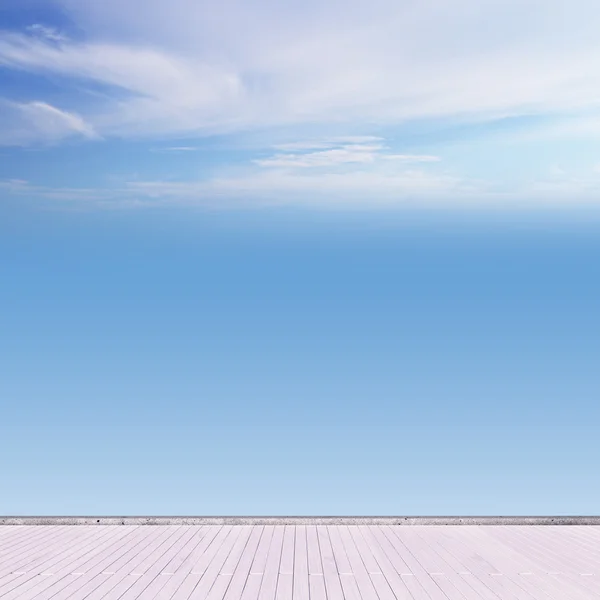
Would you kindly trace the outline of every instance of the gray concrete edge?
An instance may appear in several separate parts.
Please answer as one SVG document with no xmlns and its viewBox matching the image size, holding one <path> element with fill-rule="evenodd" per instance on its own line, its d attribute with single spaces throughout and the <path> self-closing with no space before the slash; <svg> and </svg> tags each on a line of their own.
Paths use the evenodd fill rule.
<svg viewBox="0 0 600 600">
<path fill-rule="evenodd" d="M 273 516 L 120 516 L 0 516 L 0 525 L 134 525 L 287 525 L 389 525 L 412 526 L 434 525 L 447 526 L 478 525 L 600 525 L 600 516 L 377 516 L 373 517 L 363 516 L 285 516 L 281 517 Z"/>
</svg>

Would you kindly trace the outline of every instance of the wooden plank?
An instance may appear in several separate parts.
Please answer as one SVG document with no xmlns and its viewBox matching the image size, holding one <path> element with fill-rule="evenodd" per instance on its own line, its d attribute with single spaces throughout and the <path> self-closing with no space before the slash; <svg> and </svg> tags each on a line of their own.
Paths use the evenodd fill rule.
<svg viewBox="0 0 600 600">
<path fill-rule="evenodd" d="M 280 573 L 277 581 L 276 600 L 293 600 L 293 574 L 289 573 Z"/>
<path fill-rule="evenodd" d="M 412 596 L 402 578 L 395 570 L 392 564 L 374 536 L 370 526 L 358 526 L 356 529 L 351 531 L 362 557 L 367 553 L 366 547 L 376 561 L 381 573 L 385 578 L 395 597 L 399 600 L 412 600 Z M 421 597 L 425 597 L 424 591 Z"/>
<path fill-rule="evenodd" d="M 3 587 L 1 592 L 5 600 L 12 600 L 12 598 L 20 598 L 28 595 L 31 588 L 39 589 L 40 593 L 44 590 L 50 587 L 59 585 L 60 579 L 70 573 L 72 569 L 77 567 L 82 561 L 77 561 L 73 564 L 76 559 L 69 555 L 66 560 L 66 565 L 61 568 L 57 576 L 48 577 L 40 574 L 40 568 L 34 569 L 32 573 L 26 573 L 21 579 L 16 580 L 9 591 L 7 587 Z M 46 560 L 47 565 L 52 565 L 58 561 L 51 557 Z M 87 554 L 83 552 L 83 557 Z M 85 549 L 85 546 L 79 549 Z M 63 555 L 60 552 L 58 556 Z"/>
<path fill-rule="evenodd" d="M 154 600 L 170 600 L 182 586 L 186 580 L 190 583 L 190 574 L 193 568 L 198 562 L 201 556 L 212 553 L 214 548 L 219 546 L 230 529 L 222 526 L 206 526 L 201 528 L 201 532 L 196 537 L 197 543 L 186 557 L 183 553 L 179 557 L 175 559 L 165 568 L 165 572 L 170 574 L 166 583 L 157 593 Z M 202 576 L 195 575 L 193 578 L 197 584 L 197 578 Z"/>
<path fill-rule="evenodd" d="M 332 547 L 328 529 L 326 526 L 317 526 L 316 531 L 319 544 L 325 587 L 328 600 L 344 600 L 344 596 L 341 583 L 340 577 Z"/>
<path fill-rule="evenodd" d="M 259 591 L 258 600 L 275 600 L 283 546 L 284 534 L 285 529 L 284 526 L 275 526 L 269 547 L 266 562 L 264 568 L 264 572 Z"/>
<path fill-rule="evenodd" d="M 292 575 L 294 567 L 294 557 L 295 535 L 295 527 L 287 525 L 285 527 L 281 557 L 280 568 L 279 570 L 280 574 L 285 574 Z"/>
<path fill-rule="evenodd" d="M 493 530 L 482 532 L 475 528 L 465 528 L 459 537 L 465 545 L 466 549 L 471 550 L 476 547 L 480 554 L 484 555 L 487 572 L 478 571 L 480 565 L 474 564 L 472 569 L 482 582 L 494 590 L 499 589 L 508 598 L 518 600 L 530 600 L 541 595 L 544 600 L 548 600 L 548 593 L 541 587 L 536 588 L 522 573 L 536 573 L 537 565 L 526 557 L 520 554 L 512 552 L 508 547 L 496 544 L 491 535 Z"/>
<path fill-rule="evenodd" d="M 342 541 L 339 528 L 335 526 L 327 526 L 327 529 L 337 568 L 339 575 L 354 575 L 350 562 L 347 556 L 346 550 Z"/>
<path fill-rule="evenodd" d="M 255 528 L 252 526 L 241 526 L 238 538 L 236 540 L 225 562 L 220 570 L 220 574 L 227 575 L 232 575 L 234 574 L 238 564 L 250 537 Z"/>
<path fill-rule="evenodd" d="M 227 575 L 231 575 L 232 569 L 230 565 L 238 560 L 235 556 L 244 547 L 242 546 L 240 550 L 240 539 L 242 539 L 245 546 L 245 539 L 249 532 L 246 528 L 233 526 L 231 531 L 228 537 L 217 552 L 189 597 L 190 600 L 206 600 L 211 589 L 217 580 L 219 574 Z M 235 557 L 229 561 L 227 568 L 225 566 L 232 552 Z"/>
<path fill-rule="evenodd" d="M 265 570 L 269 550 L 275 529 L 274 526 L 265 526 L 251 566 L 250 574 L 263 574 Z"/>
<path fill-rule="evenodd" d="M 435 551 L 427 540 L 439 535 L 437 528 L 425 527 L 418 530 L 412 528 L 404 532 L 403 541 L 440 587 L 449 598 L 472 600 L 482 596 L 476 595 L 472 587 L 460 577 L 440 555 Z M 399 534 L 399 528 L 396 528 L 396 533 Z"/>
<path fill-rule="evenodd" d="M 31 579 L 40 573 L 51 567 L 61 560 L 65 555 L 68 556 L 81 548 L 85 548 L 90 541 L 90 536 L 81 536 L 76 544 L 60 543 L 55 552 L 38 552 L 38 557 L 36 561 L 33 557 L 23 566 L 14 570 L 18 573 L 13 572 L 6 576 L 0 579 L 0 595 L 7 593 L 17 585 L 21 586 L 27 580 Z M 107 532 L 100 530 L 94 538 L 99 539 Z M 91 541 L 95 541 L 93 536 Z"/>
<path fill-rule="evenodd" d="M 263 577 L 263 573 L 250 573 L 248 576 L 245 587 L 244 588 L 240 600 L 257 600 L 259 596 L 260 588 L 262 583 Z"/>
<path fill-rule="evenodd" d="M 48 531 L 48 535 L 41 539 L 31 540 L 27 543 L 14 549 L 8 556 L 4 557 L 0 566 L 0 582 L 2 577 L 15 571 L 27 571 L 29 565 L 36 562 L 41 558 L 51 556 L 53 551 L 57 548 L 63 547 L 70 542 L 74 535 L 73 531 L 66 531 L 63 527 L 59 530 L 53 531 Z"/>
<path fill-rule="evenodd" d="M 114 528 L 109 535 L 95 541 L 88 541 L 88 545 L 74 549 L 74 551 L 52 566 L 52 576 L 44 574 L 19 587 L 13 594 L 2 595 L 3 600 L 10 600 L 14 597 L 20 600 L 28 600 L 47 594 L 46 590 L 52 588 L 51 594 L 55 594 L 60 588 L 62 581 L 75 570 L 98 555 L 101 555 L 104 550 L 119 547 L 127 536 L 131 535 L 132 531 L 124 531 Z"/>
<path fill-rule="evenodd" d="M 426 534 L 420 530 L 416 532 L 418 536 L 422 534 L 425 541 L 444 563 L 444 570 L 449 573 L 452 573 L 452 582 L 463 595 L 466 599 L 479 598 L 483 600 L 497 600 L 499 595 L 496 593 L 476 576 L 474 574 L 468 561 L 464 560 L 464 556 L 449 550 L 443 543 L 443 531 L 438 528 L 434 531 Z"/>
<path fill-rule="evenodd" d="M 307 548 L 308 556 L 308 571 L 310 575 L 323 575 L 323 569 L 319 544 L 319 541 L 317 533 L 317 527 L 313 525 L 306 527 Z"/>
<path fill-rule="evenodd" d="M 52 533 L 48 528 L 29 526 L 17 526 L 13 531 L 12 527 L 4 526 L 5 535 L 0 542 L 0 557 L 3 557 L 14 552 L 16 548 L 37 539 L 38 540 L 43 539 L 43 537 Z M 60 528 L 57 525 L 56 529 Z"/>
<path fill-rule="evenodd" d="M 181 569 L 191 571 L 194 564 L 197 559 L 203 552 L 203 548 L 207 547 L 214 538 L 221 527 L 219 526 L 189 526 L 192 532 L 192 536 L 189 541 L 164 567 L 163 572 L 167 575 L 173 575 L 180 571 Z"/>
<path fill-rule="evenodd" d="M 294 565 L 293 592 L 293 600 L 309 600 L 309 584 L 308 561 L 307 539 L 306 526 L 296 526 L 295 542 Z"/>
<path fill-rule="evenodd" d="M 229 574 L 219 574 L 217 578 L 206 597 L 206 600 L 223 600 L 226 592 L 232 581 L 233 575 Z"/>
<path fill-rule="evenodd" d="M 181 549 L 186 547 L 187 543 L 193 538 L 194 531 L 188 527 L 183 526 L 179 526 L 179 530 L 162 545 L 155 554 L 149 556 L 146 561 L 146 565 L 138 565 L 134 574 L 143 574 L 118 600 L 134 600 L 142 594 L 147 595 L 145 590 L 154 583 L 153 589 L 162 587 L 166 582 L 166 578 L 160 575 L 166 566 L 171 560 Z"/>
<path fill-rule="evenodd" d="M 549 577 L 545 581 L 553 581 L 557 584 L 568 585 L 571 595 L 579 590 L 583 593 L 595 592 L 587 579 L 579 577 L 572 571 L 573 565 L 565 554 L 563 563 L 556 559 L 545 547 L 534 540 L 522 536 L 518 527 L 507 532 L 501 531 L 494 531 L 494 537 L 503 542 L 505 547 L 513 552 L 526 552 L 527 558 L 521 559 L 535 561 L 533 571 L 538 572 L 548 573 Z"/>
<path fill-rule="evenodd" d="M 71 596 L 66 596 L 70 599 L 103 600 L 112 600 L 120 598 L 143 574 L 150 566 L 154 558 L 164 552 L 164 545 L 168 544 L 172 537 L 179 533 L 178 526 L 166 526 L 165 531 L 156 536 L 147 536 L 142 543 L 143 547 L 137 547 L 130 553 L 122 557 L 108 568 L 105 572 L 109 577 L 87 595 L 81 594 L 81 590 Z"/>
<path fill-rule="evenodd" d="M 310 600 L 327 600 L 326 588 L 323 574 L 309 574 L 309 592 Z"/>
<path fill-rule="evenodd" d="M 371 599 L 376 600 L 379 596 L 366 569 L 362 558 L 350 533 L 348 526 L 338 526 L 340 536 L 345 549 L 347 557 L 357 584 L 360 594 L 363 599 Z M 389 594 L 393 594 L 388 586 L 389 593 L 384 589 L 384 595 L 380 600 L 389 600 Z"/>
<path fill-rule="evenodd" d="M 202 579 L 212 563 L 216 558 L 219 552 L 224 553 L 223 562 L 226 557 L 226 553 L 233 544 L 237 535 L 239 534 L 239 530 L 235 530 L 232 526 L 223 526 L 201 554 L 196 552 L 195 560 L 190 569 L 185 569 L 183 578 L 172 596 L 173 600 L 187 600 L 193 591 Z M 223 563 L 217 564 L 217 573 Z M 201 545 L 204 546 L 204 539 Z"/>
<path fill-rule="evenodd" d="M 174 558 L 178 558 L 178 564 L 182 564 L 184 559 L 189 556 L 202 538 L 202 534 L 197 526 L 187 527 L 187 531 L 177 543 L 173 545 L 160 561 L 158 561 L 140 581 L 152 579 L 142 591 L 144 600 L 154 600 L 170 582 L 174 579 L 175 573 L 172 566 Z M 131 596 L 131 591 L 135 588 L 135 584 L 128 592 Z"/>
<path fill-rule="evenodd" d="M 366 598 L 362 599 L 354 574 L 349 573 L 340 574 L 340 580 L 343 593 L 345 600 L 374 600 L 371 598 Z"/>
<path fill-rule="evenodd" d="M 395 534 L 394 528 L 387 526 L 382 526 L 379 529 L 386 537 L 403 562 L 409 567 L 410 572 L 432 600 L 447 600 L 448 596 L 444 592 L 438 584 L 424 568 L 421 564 Z M 405 580 L 408 588 L 416 587 L 410 576 Z"/>
<path fill-rule="evenodd" d="M 495 527 L 469 526 L 454 527 L 338 526 L 194 526 L 180 525 L 157 527 L 103 526 L 57 527 L 19 527 L 6 533 L 0 527 L 0 571 L 10 565 L 28 566 L 28 572 L 6 572 L 0 579 L 0 600 L 478 600 L 589 600 L 600 598 L 600 578 L 596 574 L 600 560 L 600 528 L 584 527 L 499 526 Z"/>
<path fill-rule="evenodd" d="M 250 536 L 234 572 L 229 586 L 225 595 L 225 600 L 240 600 L 244 590 L 260 541 L 264 531 L 264 526 L 255 526 L 251 528 Z"/>
<path fill-rule="evenodd" d="M 154 540 L 163 538 L 170 533 L 166 531 L 149 531 L 144 528 L 140 527 L 122 548 L 121 546 L 116 552 L 105 552 L 92 564 L 85 564 L 79 567 L 78 570 L 61 582 L 61 589 L 54 595 L 53 600 L 80 600 L 91 597 L 93 593 L 102 598 L 102 594 L 97 594 L 98 588 L 105 590 L 111 586 L 107 582 L 113 578 L 115 574 L 130 564 L 135 564 L 136 557 L 144 553 Z"/>
</svg>

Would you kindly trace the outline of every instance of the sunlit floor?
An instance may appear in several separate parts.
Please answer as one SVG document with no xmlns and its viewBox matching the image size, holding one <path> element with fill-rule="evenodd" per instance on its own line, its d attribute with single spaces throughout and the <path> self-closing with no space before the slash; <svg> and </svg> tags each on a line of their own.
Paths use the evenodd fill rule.
<svg viewBox="0 0 600 600">
<path fill-rule="evenodd" d="M 216 600 L 380 600 L 410 599 L 437 600 L 502 599 L 579 600 L 600 598 L 600 526 L 405 526 L 263 525 L 243 526 L 221 525 L 195 526 L 181 525 L 149 526 L 25 526 L 0 526 L 0 600 L 52 599 L 169 600 L 205 599 Z"/>
</svg>

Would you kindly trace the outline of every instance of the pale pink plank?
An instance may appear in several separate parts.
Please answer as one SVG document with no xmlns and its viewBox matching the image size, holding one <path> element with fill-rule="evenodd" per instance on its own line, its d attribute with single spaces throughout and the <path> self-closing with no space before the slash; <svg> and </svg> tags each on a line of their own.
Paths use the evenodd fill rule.
<svg viewBox="0 0 600 600">
<path fill-rule="evenodd" d="M 294 526 L 286 525 L 284 533 L 282 552 L 279 572 L 282 574 L 293 574 L 294 566 L 294 554 L 295 536 L 296 534 Z"/>
<path fill-rule="evenodd" d="M 433 579 L 449 598 L 472 600 L 479 597 L 468 583 L 458 575 L 442 557 L 432 547 L 428 540 L 439 536 L 439 529 L 435 527 L 426 527 L 420 528 L 404 528 L 402 541 L 430 574 Z M 401 528 L 395 528 L 396 534 L 400 533 Z"/>
<path fill-rule="evenodd" d="M 423 589 L 425 590 L 432 600 L 446 600 L 448 597 L 416 558 L 395 534 L 395 528 L 387 526 L 383 526 L 379 528 L 386 537 L 403 562 L 409 567 L 411 573 Z M 416 587 L 410 577 L 406 579 L 403 577 L 409 590 L 413 593 L 411 587 Z"/>
<path fill-rule="evenodd" d="M 320 551 L 325 585 L 328 600 L 343 600 L 344 598 L 340 577 L 337 567 L 327 526 L 321 526 L 316 527 Z"/>
<path fill-rule="evenodd" d="M 64 559 L 68 563 L 73 561 L 73 552 L 76 550 L 87 549 L 94 540 L 85 539 L 87 540 L 74 545 L 75 550 L 67 545 L 65 550 L 57 551 L 55 555 L 47 556 L 40 560 L 31 564 L 27 572 L 23 575 L 15 579 L 9 584 L 3 584 L 0 588 L 0 594 L 8 600 L 26 595 L 29 589 L 40 585 L 45 588 L 52 584 L 57 578 L 50 578 L 44 574 L 49 567 L 50 571 L 54 565 Z M 104 532 L 99 532 L 100 535 Z"/>
<path fill-rule="evenodd" d="M 241 596 L 241 600 L 257 600 L 259 596 L 260 588 L 262 583 L 263 577 L 263 573 L 249 573 L 246 583 Z"/>
<path fill-rule="evenodd" d="M 294 565 L 293 600 L 309 600 L 309 584 L 308 561 L 306 526 L 296 526 L 295 544 Z"/>
<path fill-rule="evenodd" d="M 258 600 L 274 600 L 276 596 L 277 585 L 279 574 L 283 545 L 285 526 L 275 526 L 270 544 L 264 569 L 264 573 L 259 591 Z"/>
<path fill-rule="evenodd" d="M 323 574 L 309 574 L 309 590 L 310 600 L 327 600 L 326 588 Z"/>
<path fill-rule="evenodd" d="M 343 593 L 345 600 L 374 600 L 369 597 L 362 599 L 356 580 L 353 574 L 349 573 L 340 574 L 340 580 Z"/>
<path fill-rule="evenodd" d="M 381 571 L 393 592 L 394 596 L 399 600 L 409 600 L 413 597 L 408 590 L 404 581 L 394 568 L 391 562 L 377 541 L 372 531 L 370 526 L 360 526 L 351 532 L 357 542 L 357 546 L 362 555 L 364 554 L 363 549 L 363 543 L 366 545 L 376 560 Z M 359 543 L 359 536 L 363 538 L 364 542 Z"/>
<path fill-rule="evenodd" d="M 188 527 L 180 526 L 180 530 L 173 535 L 162 547 L 162 554 L 158 552 L 154 556 L 150 556 L 147 560 L 152 563 L 146 571 L 139 564 L 135 573 L 144 573 L 120 598 L 120 600 L 134 600 L 142 594 L 145 596 L 155 596 L 159 588 L 166 583 L 166 578 L 160 574 L 169 563 L 193 538 L 194 530 Z"/>
<path fill-rule="evenodd" d="M 46 535 L 41 539 L 32 540 L 25 544 L 15 549 L 3 558 L 0 568 L 0 578 L 15 571 L 22 571 L 26 572 L 29 565 L 40 559 L 51 555 L 55 550 L 67 544 L 76 536 L 76 532 L 62 528 L 59 530 L 53 530 L 49 527 Z"/>
<path fill-rule="evenodd" d="M 124 539 L 130 535 L 133 531 L 121 531 L 115 528 L 106 539 L 98 540 L 97 544 L 85 546 L 78 549 L 78 551 L 65 558 L 53 566 L 53 575 L 50 577 L 43 575 L 35 579 L 35 585 L 25 585 L 16 590 L 14 597 L 20 600 L 28 600 L 46 595 L 52 595 L 58 592 L 61 585 L 70 574 L 75 570 L 79 569 L 81 565 L 86 563 L 93 559 L 96 555 L 101 555 L 105 550 L 119 547 L 124 543 Z M 6 595 L 2 600 L 10 600 L 13 595 Z M 47 592 L 48 588 L 52 588 L 52 592 Z"/>
<path fill-rule="evenodd" d="M 225 596 L 226 600 L 240 600 L 246 584 L 255 555 L 264 531 L 264 526 L 256 526 L 251 528 L 250 536 L 234 572 Z"/>
<path fill-rule="evenodd" d="M 239 531 L 230 526 L 225 526 L 220 529 L 218 533 L 203 553 L 198 555 L 197 559 L 191 569 L 184 577 L 172 596 L 173 600 L 187 600 L 204 576 L 214 560 L 220 561 L 220 556 L 225 555 L 222 560 L 224 561 L 226 554 L 233 544 Z M 223 563 L 218 563 L 216 567 L 217 573 Z"/>
<path fill-rule="evenodd" d="M 306 526 L 307 547 L 308 555 L 308 570 L 310 575 L 323 575 L 323 570 L 316 525 Z"/>
<path fill-rule="evenodd" d="M 465 544 L 466 549 L 472 551 L 474 547 L 485 556 L 484 560 L 474 563 L 472 570 L 482 582 L 495 591 L 499 589 L 508 598 L 516 600 L 529 600 L 537 595 L 542 588 L 539 588 L 537 592 L 532 590 L 531 582 L 518 574 L 526 572 L 535 572 L 537 565 L 521 555 L 510 552 L 508 548 L 497 544 L 491 535 L 495 528 L 480 532 L 477 528 L 465 527 L 460 530 L 459 540 Z M 486 565 L 488 570 L 483 570 Z M 482 532 L 484 536 L 478 536 Z"/>
<path fill-rule="evenodd" d="M 78 571 L 61 582 L 62 587 L 52 600 L 79 600 L 87 598 L 101 586 L 104 591 L 109 586 L 108 581 L 125 566 L 135 561 L 137 556 L 144 552 L 153 541 L 168 534 L 166 530 L 164 532 L 151 530 L 140 527 L 127 542 L 124 546 L 119 548 L 118 551 L 108 553 L 92 564 L 86 564 L 79 568 Z"/>
<path fill-rule="evenodd" d="M 221 526 L 191 526 L 192 536 L 189 541 L 169 562 L 164 568 L 163 572 L 168 575 L 173 575 L 181 569 L 185 569 L 189 567 L 190 572 L 194 563 L 202 552 L 201 548 L 206 547 L 218 532 Z"/>
<path fill-rule="evenodd" d="M 265 526 L 251 566 L 250 574 L 262 574 L 264 573 L 269 550 L 275 529 L 274 526 Z"/>
<path fill-rule="evenodd" d="M 3 570 L 13 569 L 8 575 L 14 575 L 15 573 L 26 579 L 28 579 L 44 571 L 48 565 L 51 565 L 62 557 L 66 553 L 70 552 L 72 547 L 84 544 L 90 537 L 79 536 L 79 540 L 74 542 L 72 537 L 64 538 L 61 536 L 47 540 L 47 546 L 42 541 L 40 547 L 29 550 L 25 555 L 13 562 L 7 559 L 2 561 Z M 7 585 L 9 579 L 14 580 L 14 576 L 6 579 L 6 575 L 0 579 L 0 594 L 8 592 Z M 103 531 L 99 531 L 97 535 L 101 535 Z M 11 589 L 15 586 L 10 584 Z"/>
<path fill-rule="evenodd" d="M 155 557 L 159 556 L 164 550 L 165 545 L 169 544 L 170 540 L 180 532 L 177 526 L 167 526 L 164 532 L 142 542 L 143 547 L 136 547 L 134 552 L 124 557 L 105 570 L 109 573 L 114 572 L 108 580 L 85 596 L 80 595 L 81 590 L 74 594 L 72 598 L 94 600 L 119 598 L 142 576 L 152 563 Z"/>
<path fill-rule="evenodd" d="M 241 551 L 239 541 L 248 535 L 248 531 L 242 527 L 233 526 L 230 534 L 223 544 L 218 550 L 213 559 L 206 569 L 201 579 L 189 596 L 190 600 L 205 600 L 217 579 L 220 574 L 231 575 L 231 566 L 224 568 L 232 552 L 236 553 Z M 237 564 L 237 557 L 234 562 Z M 227 573 L 222 573 L 224 569 Z"/>
<path fill-rule="evenodd" d="M 233 577 L 231 574 L 219 574 L 215 582 L 211 588 L 207 596 L 206 595 L 206 600 L 223 600 L 224 597 Z"/>
<path fill-rule="evenodd" d="M 184 557 L 183 553 L 178 559 L 174 559 L 165 569 L 165 573 L 172 573 L 165 584 L 157 593 L 154 600 L 170 600 L 176 593 L 186 580 L 190 581 L 189 577 L 192 569 L 197 564 L 200 556 L 213 554 L 220 545 L 222 540 L 226 536 L 230 529 L 219 526 L 208 526 L 201 528 L 201 535 L 196 536 L 200 540 L 195 539 L 197 543 L 188 555 Z M 202 575 L 194 575 L 193 578 L 197 581 Z M 189 591 L 191 594 L 191 587 Z"/>
<path fill-rule="evenodd" d="M 354 575 L 351 565 L 348 559 L 344 545 L 341 538 L 339 528 L 335 526 L 328 526 L 327 529 L 337 568 L 340 575 Z"/>
<path fill-rule="evenodd" d="M 289 573 L 280 573 L 277 581 L 276 600 L 293 600 L 293 574 Z"/>
<path fill-rule="evenodd" d="M 596 590 L 587 578 L 582 578 L 575 572 L 576 568 L 575 564 L 564 552 L 562 557 L 548 550 L 547 545 L 540 544 L 532 535 L 523 536 L 521 529 L 516 527 L 503 531 L 494 531 L 495 538 L 501 542 L 514 553 L 526 552 L 527 558 L 522 557 L 521 561 L 535 561 L 532 571 L 537 572 L 541 571 L 550 574 L 549 580 L 568 585 L 571 592 L 579 590 L 583 593 L 600 593 L 600 590 Z M 553 573 L 561 573 L 555 577 Z"/>
<path fill-rule="evenodd" d="M 362 558 L 350 533 L 350 527 L 346 526 L 339 526 L 338 528 L 346 553 L 349 562 L 361 595 L 364 600 L 369 599 L 377 600 L 378 594 L 366 569 Z M 387 585 L 387 589 L 382 589 L 383 596 L 382 600 L 390 600 L 391 589 Z M 377 569 L 378 574 L 381 571 Z"/>
<path fill-rule="evenodd" d="M 219 572 L 224 575 L 232 575 L 234 574 L 246 546 L 253 532 L 257 529 L 251 526 L 240 526 L 240 533 L 225 562 Z"/>
</svg>

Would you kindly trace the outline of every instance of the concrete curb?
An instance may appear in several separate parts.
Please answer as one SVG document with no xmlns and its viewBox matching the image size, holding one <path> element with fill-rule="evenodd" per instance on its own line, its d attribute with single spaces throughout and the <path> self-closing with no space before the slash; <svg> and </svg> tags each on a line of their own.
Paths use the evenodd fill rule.
<svg viewBox="0 0 600 600">
<path fill-rule="evenodd" d="M 600 516 L 394 516 L 381 516 L 377 517 L 357 516 L 324 517 L 296 516 L 281 517 L 225 516 L 209 516 L 205 517 L 183 516 L 52 516 L 0 516 L 0 525 L 124 525 L 285 525 L 390 525 L 413 526 L 433 525 L 446 526 L 477 525 L 497 526 L 502 525 L 600 525 Z"/>
</svg>

